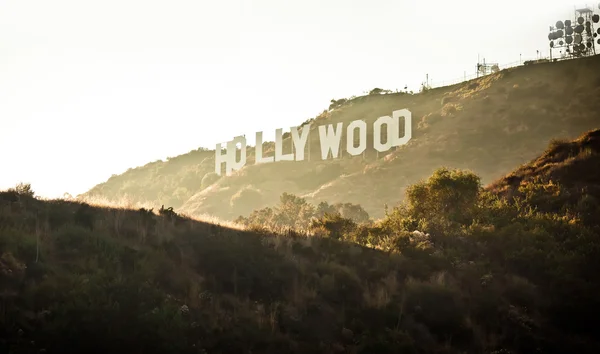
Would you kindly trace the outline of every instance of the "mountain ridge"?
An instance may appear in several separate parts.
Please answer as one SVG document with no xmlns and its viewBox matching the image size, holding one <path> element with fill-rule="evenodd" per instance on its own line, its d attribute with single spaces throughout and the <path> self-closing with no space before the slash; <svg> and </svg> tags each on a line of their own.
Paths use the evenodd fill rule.
<svg viewBox="0 0 600 354">
<path fill-rule="evenodd" d="M 600 108 L 600 102 L 595 98 L 600 92 L 599 60 L 598 56 L 553 63 L 544 63 L 508 69 L 460 84 L 428 90 L 418 94 L 399 93 L 367 95 L 343 101 L 333 100 L 330 109 L 303 123 L 312 122 L 309 138 L 311 161 L 287 162 L 253 165 L 253 148 L 248 148 L 248 164 L 228 178 L 214 175 L 214 150 L 201 149 L 155 165 L 149 165 L 125 173 L 85 192 L 84 197 L 120 198 L 128 193 L 134 201 L 170 205 L 190 215 L 211 214 L 223 219 L 232 220 L 255 209 L 275 204 L 283 191 L 303 196 L 312 202 L 348 202 L 360 204 L 374 217 L 382 217 L 385 204 L 393 204 L 399 201 L 404 187 L 429 175 L 440 165 L 471 169 L 480 175 L 487 184 L 509 172 L 512 168 L 533 158 L 544 149 L 548 141 L 554 138 L 573 138 L 598 126 L 599 118 L 593 113 Z M 406 107 L 413 113 L 413 135 L 408 144 L 381 154 L 372 149 L 372 132 L 369 131 L 366 155 L 348 158 L 343 141 L 340 149 L 342 158 L 321 162 L 317 126 L 362 119 L 370 123 L 379 117 Z M 283 151 L 290 151 L 291 139 L 286 132 Z M 240 197 L 248 189 L 259 191 L 246 200 Z M 272 154 L 274 143 L 265 143 L 264 152 Z"/>
</svg>

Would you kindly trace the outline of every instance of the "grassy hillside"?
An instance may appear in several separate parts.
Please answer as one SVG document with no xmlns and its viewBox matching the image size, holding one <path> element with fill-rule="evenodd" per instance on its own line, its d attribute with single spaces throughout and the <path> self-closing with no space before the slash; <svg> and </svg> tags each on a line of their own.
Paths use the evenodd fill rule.
<svg viewBox="0 0 600 354">
<path fill-rule="evenodd" d="M 253 148 L 248 149 L 249 163 L 234 176 L 219 178 L 214 174 L 214 151 L 195 151 L 164 162 L 156 162 L 127 172 L 93 188 L 84 196 L 117 199 L 127 195 L 135 202 L 148 202 L 154 205 L 169 205 L 193 215 L 210 214 L 231 220 L 241 215 L 247 215 L 254 209 L 275 205 L 283 192 L 301 196 L 316 205 L 320 202 L 361 204 L 371 216 L 381 217 L 384 204 L 392 205 L 402 199 L 404 187 L 429 175 L 441 164 L 474 170 L 486 184 L 509 172 L 512 168 L 537 156 L 552 138 L 572 139 L 584 132 L 598 127 L 600 102 L 597 98 L 600 93 L 600 56 L 514 68 L 457 85 L 430 90 L 415 95 L 406 93 L 376 94 L 334 102 L 331 107 L 313 120 L 310 136 L 311 161 L 253 165 Z M 342 159 L 321 161 L 317 125 L 365 119 L 368 123 L 401 107 L 413 111 L 413 139 L 402 148 L 379 155 L 372 149 L 371 134 L 369 130 L 369 148 L 364 156 L 350 158 L 342 146 Z M 284 143 L 284 151 L 289 151 L 291 142 L 288 136 Z"/>
<path fill-rule="evenodd" d="M 275 234 L 255 225 L 247 229 L 229 228 L 185 218 L 166 208 L 156 211 L 101 207 L 65 200 L 45 201 L 35 199 L 28 187 L 0 193 L 0 352 L 5 353 L 378 353 L 600 353 L 600 330 L 596 324 L 600 311 L 600 241 L 598 190 L 599 129 L 573 142 L 555 143 L 539 158 L 484 189 L 479 176 L 464 170 L 441 169 L 406 189 L 406 200 L 380 221 L 357 224 L 332 211 L 310 225 L 315 237 L 295 233 Z M 515 186 L 510 198 L 508 185 Z M 298 201 L 288 196 L 281 201 Z"/>
<path fill-rule="evenodd" d="M 528 163 L 523 165 L 505 177 L 491 184 L 488 188 L 496 194 L 508 197 L 522 197 L 535 191 L 531 186 L 544 191 L 543 199 L 530 200 L 531 205 L 542 211 L 563 210 L 574 207 L 581 211 L 580 215 L 590 224 L 600 225 L 600 130 L 594 130 L 573 141 L 563 140 L 554 140 L 544 154 Z M 581 198 L 582 193 L 585 197 Z"/>
<path fill-rule="evenodd" d="M 111 201 L 119 201 L 126 199 L 133 203 L 167 204 L 175 207 L 179 207 L 198 190 L 202 190 L 208 185 L 212 184 L 218 177 L 214 172 L 214 150 L 200 148 L 186 154 L 171 158 L 166 161 L 159 160 L 136 168 L 132 168 L 120 175 L 114 175 L 106 182 L 95 187 L 89 192 L 84 195 L 88 196 L 93 195 L 95 199 L 101 199 Z"/>
</svg>

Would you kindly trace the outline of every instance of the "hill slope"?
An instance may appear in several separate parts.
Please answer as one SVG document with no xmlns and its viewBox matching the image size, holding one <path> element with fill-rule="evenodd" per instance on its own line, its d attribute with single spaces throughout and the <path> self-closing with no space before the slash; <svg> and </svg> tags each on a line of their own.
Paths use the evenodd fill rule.
<svg viewBox="0 0 600 354">
<path fill-rule="evenodd" d="M 597 192 L 596 188 L 600 185 L 600 129 L 596 129 L 582 135 L 573 141 L 564 140 L 553 140 L 547 150 L 539 157 L 521 166 L 506 176 L 491 184 L 488 188 L 495 193 L 507 196 L 515 196 L 518 192 L 518 188 L 529 183 L 540 182 L 547 184 L 556 183 L 573 190 Z"/>
<path fill-rule="evenodd" d="M 520 167 L 508 175 L 488 186 L 489 190 L 498 195 L 509 197 L 525 198 L 530 205 L 543 212 L 564 212 L 568 210 L 574 210 L 583 218 L 586 223 L 600 226 L 600 128 L 587 133 L 572 141 L 564 140 L 555 140 L 541 156 Z"/>
<path fill-rule="evenodd" d="M 513 166 L 526 162 L 541 152 L 552 138 L 572 138 L 599 125 L 600 95 L 600 56 L 582 59 L 513 68 L 461 84 L 427 91 L 414 95 L 402 93 L 365 96 L 351 99 L 314 119 L 309 138 L 311 161 L 253 165 L 253 148 L 248 151 L 249 163 L 234 176 L 219 178 L 214 174 L 214 151 L 195 151 L 165 162 L 155 162 L 114 177 L 86 193 L 87 197 L 99 196 L 111 199 L 128 195 L 136 202 L 149 202 L 155 205 L 168 204 L 191 215 L 210 214 L 230 220 L 256 209 L 275 204 L 283 192 L 299 195 L 314 203 L 325 201 L 332 203 L 348 202 L 361 204 L 373 217 L 383 216 L 384 204 L 393 204 L 401 199 L 404 187 L 429 175 L 440 165 L 472 169 L 487 183 L 509 172 Z M 321 161 L 317 125 L 364 119 L 369 123 L 400 108 L 409 108 L 413 114 L 413 138 L 407 145 L 385 154 L 378 154 L 371 148 L 361 157 L 348 157 L 342 141 L 342 159 Z M 284 151 L 290 148 L 290 136 L 284 140 Z M 367 146 L 372 147 L 372 136 Z"/>
<path fill-rule="evenodd" d="M 100 208 L 76 202 L 36 200 L 26 193 L 0 192 L 0 351 L 19 353 L 235 353 L 535 353 L 599 353 L 600 330 L 595 324 L 600 313 L 600 277 L 600 229 L 596 219 L 585 217 L 600 210 L 587 191 L 599 189 L 598 175 L 580 173 L 598 168 L 598 129 L 575 141 L 552 145 L 541 158 L 493 184 L 486 193 L 475 175 L 465 171 L 437 170 L 429 179 L 408 187 L 406 202 L 377 224 L 348 227 L 338 239 L 230 229 L 181 217 L 166 209 L 157 214 L 144 210 Z M 521 181 L 519 203 L 491 196 L 490 191 L 503 193 L 516 175 Z M 571 206 L 556 208 L 565 192 L 570 196 Z M 546 188 L 550 178 L 558 181 L 558 188 Z M 379 249 L 366 248 L 365 242 Z"/>
</svg>

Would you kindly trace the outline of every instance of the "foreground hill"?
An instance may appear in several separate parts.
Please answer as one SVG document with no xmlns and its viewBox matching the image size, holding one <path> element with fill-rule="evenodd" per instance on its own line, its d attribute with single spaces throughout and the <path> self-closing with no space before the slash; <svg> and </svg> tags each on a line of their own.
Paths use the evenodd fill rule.
<svg viewBox="0 0 600 354">
<path fill-rule="evenodd" d="M 514 68 L 456 85 L 430 90 L 415 95 L 406 93 L 376 94 L 333 102 L 331 108 L 312 120 L 309 142 L 311 160 L 303 162 L 283 162 L 253 165 L 253 148 L 248 149 L 249 163 L 234 176 L 219 178 L 214 173 L 214 150 L 199 150 L 165 161 L 158 161 L 114 177 L 90 190 L 85 196 L 118 199 L 126 195 L 134 202 L 170 205 L 191 215 L 210 214 L 231 220 L 252 210 L 276 204 L 280 195 L 285 192 L 305 197 L 311 202 L 354 203 L 362 205 L 371 216 L 382 217 L 385 203 L 392 205 L 401 199 L 404 187 L 429 175 L 441 164 L 474 170 L 486 184 L 509 172 L 512 168 L 537 156 L 552 138 L 573 138 L 588 130 L 597 128 L 600 123 L 600 102 L 597 98 L 600 93 L 600 56 Z M 362 157 L 349 157 L 342 140 L 342 159 L 321 161 L 317 129 L 319 125 L 365 119 L 370 130 L 373 120 L 404 107 L 413 112 L 413 138 L 406 146 L 379 155 L 372 148 L 372 132 L 369 130 L 369 148 Z M 291 137 L 284 140 L 284 152 L 290 151 Z M 272 152 L 272 145 L 265 150 Z"/>
<path fill-rule="evenodd" d="M 531 192 L 530 186 L 545 190 L 544 199 L 538 200 L 530 200 L 531 204 L 541 211 L 553 211 L 562 210 L 563 212 L 569 208 L 578 208 L 586 222 L 600 225 L 600 130 L 593 130 L 573 141 L 563 140 L 554 140 L 544 154 L 528 163 L 523 165 L 505 177 L 491 184 L 487 188 L 496 194 L 509 197 L 522 197 L 527 193 Z"/>
<path fill-rule="evenodd" d="M 428 179 L 407 187 L 406 200 L 379 222 L 372 224 L 340 223 L 339 215 L 329 215 L 315 224 L 324 236 L 280 235 L 258 228 L 251 230 L 232 229 L 180 217 L 170 209 L 154 211 L 94 207 L 80 202 L 35 200 L 27 188 L 0 193 L 0 352 L 13 353 L 323 353 L 600 353 L 600 329 L 596 324 L 600 311 L 600 238 L 600 226 L 587 213 L 598 213 L 598 198 L 589 192 L 599 188 L 597 176 L 580 172 L 597 170 L 600 153 L 597 142 L 600 131 L 593 131 L 574 142 L 554 144 L 539 160 L 550 166 L 542 169 L 535 162 L 492 185 L 502 194 L 517 175 L 521 182 L 512 199 L 499 198 L 482 188 L 480 178 L 468 171 L 439 169 Z M 567 193 L 570 201 L 565 206 L 557 203 Z M 555 188 L 545 188 L 552 175 Z"/>
</svg>

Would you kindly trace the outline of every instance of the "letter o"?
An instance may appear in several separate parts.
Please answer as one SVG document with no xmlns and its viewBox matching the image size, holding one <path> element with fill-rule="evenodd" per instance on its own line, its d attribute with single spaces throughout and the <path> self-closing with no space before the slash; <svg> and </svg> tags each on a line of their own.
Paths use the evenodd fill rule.
<svg viewBox="0 0 600 354">
<path fill-rule="evenodd" d="M 394 136 L 393 134 L 395 125 L 392 117 L 388 116 L 384 116 L 379 118 L 375 121 L 373 126 L 374 130 L 374 134 L 373 145 L 374 149 L 379 152 L 383 152 L 389 150 L 393 146 L 394 140 Z M 385 123 L 387 130 L 387 140 L 385 144 L 381 144 L 381 126 Z"/>
<path fill-rule="evenodd" d="M 353 156 L 356 156 L 361 154 L 365 151 L 367 142 L 367 126 L 365 122 L 361 120 L 357 120 L 350 123 L 347 128 L 346 137 L 347 144 L 346 149 L 349 154 Z M 359 130 L 359 146 L 357 147 L 354 146 L 354 133 L 356 128 L 360 129 Z"/>
</svg>

